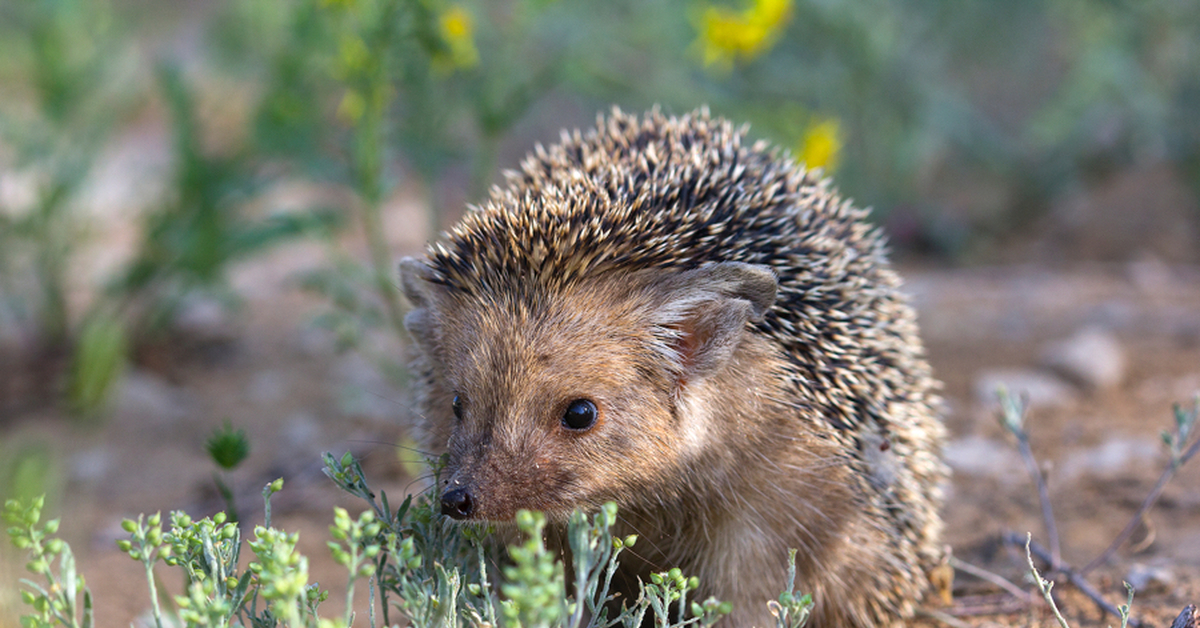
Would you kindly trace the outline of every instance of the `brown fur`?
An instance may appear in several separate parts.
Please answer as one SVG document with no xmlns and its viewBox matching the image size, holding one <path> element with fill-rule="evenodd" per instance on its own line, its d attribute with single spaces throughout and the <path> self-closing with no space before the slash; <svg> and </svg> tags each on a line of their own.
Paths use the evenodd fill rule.
<svg viewBox="0 0 1200 628">
<path fill-rule="evenodd" d="M 471 494 L 472 519 L 508 521 L 519 508 L 541 510 L 560 525 L 574 508 L 592 509 L 609 500 L 620 504 L 621 534 L 637 533 L 640 540 L 623 565 L 630 581 L 675 566 L 701 578 L 702 593 L 735 603 L 729 626 L 774 625 L 766 605 L 784 586 L 788 548 L 798 548 L 798 588 L 818 601 L 813 625 L 882 626 L 908 616 L 927 586 L 925 571 L 939 560 L 942 428 L 935 415 L 935 385 L 923 356 L 912 311 L 898 292 L 899 280 L 888 268 L 880 235 L 823 181 L 760 144 L 744 148 L 741 132 L 703 112 L 675 119 L 651 113 L 641 120 L 616 112 L 586 136 L 577 132 L 550 149 L 539 148 L 482 209 L 475 210 L 422 260 L 402 263 L 404 288 L 415 308 L 406 321 L 420 348 L 415 365 L 421 375 L 419 436 L 426 448 L 450 452 L 444 490 L 460 488 Z M 589 430 L 567 430 L 559 419 L 574 399 L 592 400 L 600 418 Z M 456 394 L 463 401 L 461 422 L 450 411 Z"/>
</svg>

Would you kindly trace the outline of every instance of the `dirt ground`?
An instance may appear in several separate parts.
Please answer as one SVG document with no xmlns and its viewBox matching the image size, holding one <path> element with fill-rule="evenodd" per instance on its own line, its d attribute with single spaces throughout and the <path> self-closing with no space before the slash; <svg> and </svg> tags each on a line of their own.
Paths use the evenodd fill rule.
<svg viewBox="0 0 1200 628">
<path fill-rule="evenodd" d="M 951 270 L 914 267 L 902 269 L 918 310 L 932 365 L 945 384 L 945 420 L 951 434 L 946 453 L 955 470 L 945 509 L 946 540 L 958 558 L 995 572 L 1026 588 L 1023 550 L 1001 543 L 1004 534 L 1031 532 L 1042 545 L 1047 543 L 1035 489 L 1012 441 L 997 424 L 990 382 L 1038 380 L 1027 424 L 1033 452 L 1046 469 L 1065 562 L 1080 566 L 1105 549 L 1151 489 L 1167 461 L 1159 434 L 1172 425 L 1172 403 L 1188 402 L 1200 388 L 1200 267 L 1145 260 L 1134 263 L 991 267 Z M 141 567 L 115 549 L 121 518 L 181 508 L 198 517 L 220 508 L 202 443 L 226 419 L 247 432 L 253 449 L 247 463 L 227 477 L 241 497 L 239 508 L 253 521 L 261 511 L 260 488 L 275 477 L 286 477 L 286 489 L 273 500 L 276 526 L 301 532 L 301 549 L 310 557 L 312 578 L 336 592 L 326 608 L 336 613 L 344 577 L 323 545 L 334 504 L 360 511 L 359 503 L 342 495 L 319 473 L 319 452 L 351 450 L 364 457 L 371 485 L 397 496 L 414 487 L 399 425 L 408 408 L 404 391 L 381 378 L 369 360 L 354 352 L 338 352 L 331 337 L 310 324 L 322 303 L 296 290 L 290 276 L 320 263 L 325 253 L 316 245 L 294 245 L 239 268 L 234 279 L 247 301 L 238 316 L 226 317 L 197 305 L 191 324 L 208 340 L 183 361 L 161 360 L 130 371 L 108 417 L 83 427 L 52 408 L 35 408 L 0 420 L 0 457 L 43 448 L 57 464 L 46 472 L 46 484 L 95 597 L 98 626 L 128 626 L 147 611 L 148 599 Z M 1175 478 L 1129 544 L 1089 576 L 1092 583 L 1111 603 L 1124 602 L 1123 579 L 1141 579 L 1133 614 L 1151 626 L 1166 627 L 1185 604 L 1200 602 L 1200 461 L 1194 461 Z M 1117 343 L 1118 378 L 1105 388 L 1076 386 L 1043 366 L 1055 343 L 1083 329 L 1097 330 Z M 960 571 L 955 585 L 958 604 L 997 609 L 1012 601 L 996 588 Z M 1064 583 L 1056 588 L 1075 626 L 1120 625 Z M 1052 617 L 1040 606 L 960 619 L 970 625 L 1052 625 Z M 21 569 L 9 553 L 0 570 L 0 627 L 15 626 L 14 583 Z M 412 252 L 417 244 L 403 234 L 423 231 L 396 227 L 395 251 Z M 375 348 L 386 355 L 402 350 L 383 341 Z"/>
</svg>

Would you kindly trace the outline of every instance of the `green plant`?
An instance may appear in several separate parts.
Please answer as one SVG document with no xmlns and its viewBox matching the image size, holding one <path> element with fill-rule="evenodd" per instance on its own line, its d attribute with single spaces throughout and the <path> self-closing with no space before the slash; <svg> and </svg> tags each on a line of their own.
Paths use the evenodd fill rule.
<svg viewBox="0 0 1200 628">
<path fill-rule="evenodd" d="M 127 72 L 131 58 L 108 3 L 73 0 L 40 0 L 0 6 L 0 37 L 11 43 L 12 75 L 3 79 L 6 95 L 0 102 L 0 171 L 9 170 L 28 183 L 28 198 L 13 200 L 9 206 L 0 198 L 0 318 L 14 322 L 27 338 L 25 362 L 48 364 L 56 376 L 62 363 L 68 363 L 65 389 L 68 408 L 86 415 L 100 409 L 121 372 L 123 337 L 110 315 L 100 307 L 81 308 L 68 300 L 73 258 L 89 235 L 89 220 L 81 208 L 85 186 L 116 119 L 127 109 L 137 91 Z M 39 387 L 39 392 L 57 392 L 54 377 Z"/>
<path fill-rule="evenodd" d="M 807 623 L 814 604 L 811 594 L 805 594 L 801 595 L 795 592 L 795 568 L 796 550 L 789 551 L 789 563 L 787 588 L 780 596 L 778 602 L 774 601 L 769 602 L 771 613 L 776 619 L 776 628 L 800 628 Z"/>
<path fill-rule="evenodd" d="M 43 579 L 45 585 L 26 579 L 19 581 L 28 588 L 22 592 L 22 600 L 33 609 L 33 613 L 22 617 L 22 628 L 47 628 L 58 625 L 74 628 L 90 628 L 94 625 L 91 596 L 82 575 L 77 572 L 74 556 L 68 544 L 53 536 L 58 531 L 60 519 L 53 519 L 39 526 L 44 500 L 38 497 L 25 504 L 17 500 L 6 500 L 2 520 L 11 526 L 6 530 L 14 547 L 28 551 L 30 560 L 26 565 L 26 570 Z M 57 559 L 58 567 L 53 566 Z"/>
<path fill-rule="evenodd" d="M 115 300 L 127 308 L 136 304 L 140 310 L 135 326 L 143 340 L 170 328 L 186 298 L 198 293 L 211 295 L 230 305 L 238 298 L 229 286 L 227 274 L 234 263 L 259 254 L 281 241 L 331 229 L 338 223 L 337 213 L 319 209 L 302 212 L 275 213 L 257 220 L 249 215 L 246 207 L 260 195 L 267 180 L 255 172 L 253 158 L 242 152 L 219 154 L 204 149 L 193 90 L 178 67 L 165 63 L 158 70 L 158 83 L 171 113 L 176 161 L 172 195 L 145 216 L 138 252 L 110 288 Z"/>
<path fill-rule="evenodd" d="M 234 492 L 228 485 L 222 475 L 222 471 L 231 471 L 237 466 L 250 454 L 250 443 L 243 429 L 234 430 L 231 422 L 227 419 L 222 427 L 216 429 L 205 443 L 205 449 L 209 456 L 220 469 L 214 473 L 214 483 L 225 502 L 231 521 L 235 523 L 240 519 L 236 508 Z"/>
<path fill-rule="evenodd" d="M 85 231 L 77 208 L 79 193 L 111 128 L 113 121 L 124 105 L 129 86 L 122 67 L 126 59 L 108 4 L 71 0 L 40 0 L 9 8 L 7 17 L 13 26 L 11 34 L 18 43 L 16 58 L 25 61 L 17 71 L 17 79 L 5 89 L 18 98 L 0 100 L 0 139 L 13 153 L 12 169 L 28 176 L 33 188 L 28 206 L 0 207 L 0 304 L 9 314 L 33 328 L 40 341 L 52 345 L 69 343 L 73 318 L 66 298 L 68 263 Z M 21 284 L 25 267 L 32 271 L 33 285 Z"/>
<path fill-rule="evenodd" d="M 271 527 L 270 496 L 282 489 L 282 479 L 263 488 L 265 518 L 248 544 L 254 558 L 240 571 L 237 560 L 242 544 L 239 528 L 223 512 L 196 521 L 181 511 L 170 514 L 168 527 L 160 514 L 122 522 L 131 538 L 117 542 L 120 549 L 145 567 L 156 625 L 215 626 L 342 628 L 352 625 L 356 581 L 368 579 L 372 595 L 370 626 L 378 625 L 373 596 L 379 595 L 383 625 L 396 625 L 389 614 L 398 613 L 414 627 L 482 626 L 598 628 L 608 626 L 640 627 L 647 612 L 657 627 L 710 626 L 731 609 L 713 599 L 688 604 L 687 594 L 699 585 L 676 569 L 654 575 L 614 618 L 609 616 L 614 598 L 607 592 L 622 550 L 633 545 L 636 538 L 615 539 L 608 530 L 616 520 L 616 507 L 610 503 L 590 517 L 575 512 L 565 531 L 572 550 L 570 568 L 577 595 L 568 593 L 563 562 L 543 544 L 544 517 L 537 513 L 521 512 L 516 525 L 524 540 L 508 548 L 507 564 L 496 572 L 499 556 L 488 541 L 489 529 L 446 525 L 426 495 L 410 496 L 393 511 L 385 493 L 377 498 L 365 483 L 359 463 L 347 454 L 339 459 L 326 454 L 326 473 L 343 489 L 366 500 L 370 508 L 354 520 L 346 510 L 335 509 L 328 545 L 335 561 L 348 570 L 345 611 L 337 618 L 322 618 L 317 610 L 329 593 L 308 582 L 308 559 L 296 551 L 297 536 Z M 4 510 L 13 544 L 32 553 L 29 569 L 47 580 L 47 587 L 28 581 L 23 597 L 35 611 L 21 620 L 28 626 L 90 626 L 90 600 L 66 543 L 49 537 L 58 529 L 57 519 L 39 527 L 41 500 L 27 506 L 10 499 Z M 154 568 L 159 562 L 184 572 L 186 593 L 174 597 L 175 620 L 160 606 Z M 51 559 L 62 556 L 57 574 Z M 672 607 L 681 610 L 673 620 Z M 82 591 L 82 607 L 75 600 Z"/>
</svg>

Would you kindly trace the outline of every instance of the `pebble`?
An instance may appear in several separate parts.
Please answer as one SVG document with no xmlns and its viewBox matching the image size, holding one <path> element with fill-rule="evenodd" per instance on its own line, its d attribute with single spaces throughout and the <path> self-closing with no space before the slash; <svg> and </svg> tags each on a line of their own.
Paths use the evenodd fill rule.
<svg viewBox="0 0 1200 628">
<path fill-rule="evenodd" d="M 295 453 L 296 451 L 315 452 L 323 441 L 321 425 L 317 418 L 312 414 L 302 411 L 291 414 L 283 423 L 281 435 L 288 451 Z"/>
<path fill-rule="evenodd" d="M 100 481 L 104 479 L 112 467 L 113 456 L 110 450 L 104 446 L 99 446 L 77 452 L 71 456 L 70 463 L 71 476 L 72 480 L 87 483 Z"/>
<path fill-rule="evenodd" d="M 176 317 L 173 322 L 177 330 L 201 339 L 212 340 L 220 340 L 234 338 L 236 334 L 233 323 L 233 319 L 226 306 L 217 299 L 200 296 L 190 296 L 185 298 Z"/>
<path fill-rule="evenodd" d="M 1172 591 L 1176 586 L 1177 578 L 1174 572 L 1168 565 L 1151 565 L 1135 563 L 1130 568 L 1123 580 L 1130 584 L 1137 594 L 1143 594 L 1166 593 Z"/>
<path fill-rule="evenodd" d="M 977 375 L 973 388 L 977 402 L 984 407 L 994 409 L 1000 407 L 997 396 L 999 388 L 1003 387 L 1012 395 L 1025 398 L 1029 408 L 1046 407 L 1050 408 L 1068 406 L 1076 401 L 1076 394 L 1072 388 L 1052 373 L 1031 369 L 987 369 Z"/>
<path fill-rule="evenodd" d="M 129 415 L 148 420 L 158 424 L 171 424 L 184 420 L 189 414 L 190 404 L 186 394 L 177 387 L 158 376 L 142 370 L 132 370 L 126 374 L 115 398 L 114 415 Z"/>
<path fill-rule="evenodd" d="M 948 441 L 943 448 L 943 459 L 957 473 L 976 476 L 993 477 L 1003 479 L 1017 477 L 1023 468 L 1022 460 L 1013 447 L 1001 441 L 979 436 L 969 436 Z"/>
<path fill-rule="evenodd" d="M 287 396 L 287 378 L 277 370 L 265 369 L 257 372 L 252 376 L 247 386 L 246 395 L 251 402 L 261 405 L 272 405 L 281 401 Z"/>
<path fill-rule="evenodd" d="M 1070 337 L 1048 344 L 1042 352 L 1042 363 L 1073 383 L 1088 391 L 1111 389 L 1121 384 L 1126 374 L 1127 360 L 1120 342 L 1111 332 L 1099 326 L 1089 326 L 1079 330 Z"/>
<path fill-rule="evenodd" d="M 1108 478 L 1119 474 L 1133 466 L 1154 467 L 1162 455 L 1163 449 L 1161 441 L 1153 438 L 1124 436 L 1125 437 L 1113 437 L 1097 446 L 1073 452 L 1067 456 L 1060 466 L 1060 472 L 1065 481 L 1069 481 L 1085 476 Z"/>
</svg>

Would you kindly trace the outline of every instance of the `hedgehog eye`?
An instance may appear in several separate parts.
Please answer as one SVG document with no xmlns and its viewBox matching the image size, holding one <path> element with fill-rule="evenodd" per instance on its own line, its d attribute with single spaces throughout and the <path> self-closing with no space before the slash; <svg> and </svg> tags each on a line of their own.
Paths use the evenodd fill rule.
<svg viewBox="0 0 1200 628">
<path fill-rule="evenodd" d="M 586 430 L 594 425 L 598 416 L 598 411 L 595 405 L 592 401 L 585 399 L 578 399 L 571 402 L 564 414 L 561 420 L 563 426 L 569 429 L 576 430 Z"/>
<path fill-rule="evenodd" d="M 454 395 L 452 402 L 452 408 L 454 415 L 458 420 L 462 421 L 462 398 L 458 395 Z"/>
</svg>

